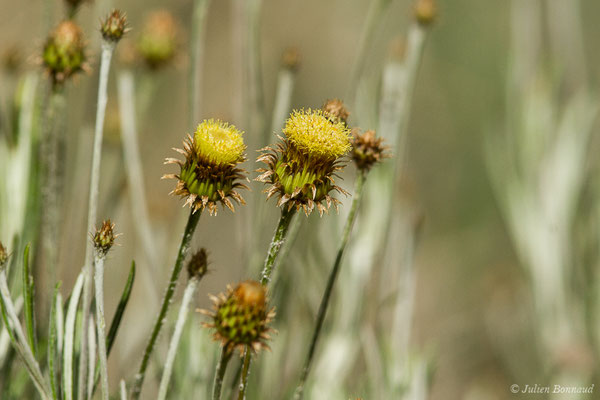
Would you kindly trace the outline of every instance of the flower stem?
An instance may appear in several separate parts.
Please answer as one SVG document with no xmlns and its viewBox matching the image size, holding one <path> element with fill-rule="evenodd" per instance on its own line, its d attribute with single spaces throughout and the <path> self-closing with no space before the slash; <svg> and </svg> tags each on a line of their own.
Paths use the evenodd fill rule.
<svg viewBox="0 0 600 400">
<path fill-rule="evenodd" d="M 194 0 L 193 6 L 190 55 L 191 55 L 189 74 L 189 119 L 190 117 L 188 129 L 193 129 L 194 125 L 198 123 L 199 115 L 201 104 L 203 59 L 204 49 L 204 42 L 206 27 L 206 21 L 210 0 Z"/>
<path fill-rule="evenodd" d="M 181 336 L 188 314 L 188 310 L 199 281 L 198 277 L 194 276 L 190 278 L 190 279 L 184 293 L 173 335 L 169 347 L 166 361 L 161 380 L 159 389 L 158 400 L 163 400 L 166 398 L 170 377 L 172 373 L 173 366 L 178 346 Z"/>
<path fill-rule="evenodd" d="M 288 210 L 287 208 L 283 208 L 281 214 L 281 216 L 265 260 L 263 270 L 261 276 L 261 284 L 268 285 L 271 279 L 274 264 L 281 248 L 285 240 L 290 223 L 295 213 L 295 209 Z"/>
<path fill-rule="evenodd" d="M 144 380 L 150 357 L 154 349 L 158 336 L 163 325 L 168 311 L 185 258 L 189 249 L 190 243 L 201 215 L 200 211 L 195 212 L 192 210 L 188 219 L 182 239 L 176 260 L 159 313 L 153 327 L 150 338 L 145 350 L 140 368 L 135 378 L 132 389 L 132 400 L 138 399 L 141 393 L 141 388 Z"/>
<path fill-rule="evenodd" d="M 344 229 L 342 238 L 327 284 L 326 288 L 321 301 L 317 316 L 316 323 L 309 349 L 299 384 L 294 395 L 294 400 L 302 400 L 304 387 L 312 364 L 316 347 L 325 317 L 333 288 L 340 270 L 341 263 L 345 249 L 350 237 L 362 196 L 361 196 L 367 173 L 366 171 L 359 171 L 355 184 L 355 192 L 350 211 L 348 215 Z"/>
<path fill-rule="evenodd" d="M 238 400 L 245 400 L 246 396 L 246 392 L 249 372 L 251 360 L 251 350 L 247 347 L 245 352 L 241 377 L 240 386 L 239 384 Z"/>
<path fill-rule="evenodd" d="M 105 258 L 102 256 L 97 254 L 94 261 L 95 273 L 95 286 L 96 308 L 96 317 L 97 333 L 98 351 L 99 355 L 102 396 L 103 400 L 108 400 L 109 394 L 107 364 L 106 337 L 105 328 L 104 305 L 103 287 L 104 277 L 104 264 Z M 89 386 L 93 386 L 93 377 L 92 382 Z M 88 388 L 90 394 L 92 388 Z"/>
<path fill-rule="evenodd" d="M 104 122 L 107 100 L 107 90 L 110 66 L 112 56 L 115 46 L 113 42 L 103 41 L 101 58 L 97 107 L 91 170 L 89 195 L 87 228 L 86 232 L 92 232 L 96 222 L 98 199 L 103 131 Z M 87 240 L 84 270 L 84 280 L 82 314 L 82 328 L 81 332 L 87 332 L 88 317 L 91 299 L 92 264 L 93 260 L 93 244 L 91 240 Z M 81 339 L 78 390 L 78 399 L 82 399 L 85 392 L 85 382 L 87 363 L 87 341 Z"/>
<path fill-rule="evenodd" d="M 221 354 L 221 357 L 216 369 L 215 380 L 214 378 L 212 400 L 220 400 L 221 398 L 222 385 L 227 366 L 228 363 L 233 353 L 227 346 L 223 346 Z"/>
</svg>

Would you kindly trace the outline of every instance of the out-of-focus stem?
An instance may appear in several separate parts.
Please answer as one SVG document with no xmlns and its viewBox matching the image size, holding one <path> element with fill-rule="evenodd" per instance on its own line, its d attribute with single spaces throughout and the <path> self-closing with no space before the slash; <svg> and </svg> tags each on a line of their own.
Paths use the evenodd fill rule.
<svg viewBox="0 0 600 400">
<path fill-rule="evenodd" d="M 198 277 L 195 276 L 191 277 L 185 290 L 179 311 L 178 316 L 172 338 L 169 347 L 161 380 L 159 389 L 158 400 L 162 400 L 166 399 L 167 391 L 179 342 L 187 319 L 190 304 L 192 300 L 199 281 Z"/>
<path fill-rule="evenodd" d="M 189 73 L 189 121 L 188 128 L 191 129 L 198 123 L 199 114 L 201 107 L 203 59 L 206 27 L 206 21 L 210 0 L 194 0 L 193 5 L 191 36 L 190 44 L 191 44 L 190 54 L 191 54 Z"/>
<path fill-rule="evenodd" d="M 100 365 L 100 373 L 101 381 L 102 397 L 104 400 L 108 400 L 109 396 L 108 376 L 107 367 L 106 334 L 105 330 L 104 301 L 103 282 L 104 284 L 104 265 L 105 257 L 99 254 L 96 254 L 94 262 L 95 274 L 95 287 L 96 309 L 96 317 L 97 333 L 98 349 Z M 91 384 L 93 387 L 93 378 Z M 93 392 L 89 389 L 89 393 Z"/>
<path fill-rule="evenodd" d="M 102 145 L 104 121 L 107 101 L 107 90 L 111 60 L 115 46 L 113 42 L 103 40 L 102 45 L 96 118 L 94 137 L 88 206 L 87 233 L 92 232 L 96 222 L 99 186 Z M 84 280 L 82 314 L 82 332 L 87 332 L 88 317 L 91 299 L 92 266 L 94 249 L 92 241 L 87 240 L 84 270 Z M 85 392 L 86 381 L 87 357 L 87 341 L 82 339 L 80 349 L 79 379 L 78 382 L 78 399 L 82 399 Z"/>
<path fill-rule="evenodd" d="M 201 215 L 200 211 L 193 212 L 192 210 L 188 219 L 177 256 L 162 304 L 161 308 L 153 327 L 148 344 L 147 344 L 139 370 L 135 378 L 132 388 L 132 399 L 138 399 L 141 393 L 141 389 L 150 358 L 163 325 L 176 287 L 179 275 L 183 266 L 184 261 L 190 246 L 191 240 Z"/>
<path fill-rule="evenodd" d="M 223 346 L 221 354 L 220 360 L 217 366 L 213 385 L 213 389 L 212 400 L 220 400 L 221 398 L 222 385 L 227 366 L 230 359 L 233 353 L 231 350 L 228 350 L 227 346 Z"/>
<path fill-rule="evenodd" d="M 366 171 L 359 171 L 355 184 L 355 190 L 350 211 L 347 218 L 340 245 L 337 252 L 334 264 L 329 277 L 320 305 L 316 320 L 315 327 L 299 384 L 294 395 L 294 400 L 302 400 L 304 387 L 310 371 L 316 347 L 328 307 L 331 294 L 339 272 L 344 252 L 350 237 L 362 196 L 362 192 L 367 173 Z"/>
</svg>

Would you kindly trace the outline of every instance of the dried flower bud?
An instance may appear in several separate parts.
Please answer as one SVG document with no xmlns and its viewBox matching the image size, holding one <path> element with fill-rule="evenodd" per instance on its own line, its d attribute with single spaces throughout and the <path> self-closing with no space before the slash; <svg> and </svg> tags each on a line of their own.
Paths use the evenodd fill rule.
<svg viewBox="0 0 600 400">
<path fill-rule="evenodd" d="M 81 29 L 77 24 L 72 21 L 64 21 L 58 25 L 48 38 L 44 46 L 42 59 L 44 65 L 54 84 L 61 84 L 76 73 L 85 69 L 86 65 L 85 45 Z"/>
<path fill-rule="evenodd" d="M 322 107 L 323 112 L 332 118 L 337 119 L 347 124 L 347 120 L 350 114 L 342 101 L 338 99 L 333 99 L 331 100 L 327 100 Z"/>
<path fill-rule="evenodd" d="M 101 257 L 104 257 L 112 247 L 114 243 L 115 238 L 119 236 L 114 233 L 115 224 L 111 223 L 110 219 L 103 221 L 101 228 L 97 229 L 93 237 L 93 241 L 95 249 Z"/>
<path fill-rule="evenodd" d="M 424 26 L 430 25 L 435 19 L 437 15 L 437 8 L 434 0 L 417 0 L 415 7 L 415 17 L 418 23 Z"/>
<path fill-rule="evenodd" d="M 285 49 L 282 56 L 282 66 L 285 68 L 293 71 L 297 71 L 300 65 L 300 54 L 297 48 L 294 47 L 290 47 Z"/>
<path fill-rule="evenodd" d="M 258 351 L 262 348 L 268 348 L 265 342 L 270 338 L 268 334 L 271 330 L 268 325 L 274 317 L 274 309 L 268 310 L 267 306 L 266 287 L 255 281 L 241 282 L 234 290 L 229 286 L 226 293 L 222 293 L 217 297 L 212 297 L 214 312 L 209 312 L 202 310 L 202 312 L 212 317 L 212 322 L 204 325 L 215 330 L 214 336 L 215 340 L 221 341 L 228 351 L 232 351 L 237 348 L 243 353 L 245 346 L 250 346 L 254 351 Z"/>
<path fill-rule="evenodd" d="M 7 262 L 9 256 L 7 250 L 2 243 L 1 241 L 0 243 L 0 270 L 4 268 Z"/>
<path fill-rule="evenodd" d="M 277 206 L 299 209 L 303 209 L 307 216 L 316 208 L 321 215 L 333 205 L 337 208 L 339 201 L 330 195 L 333 190 L 346 194 L 344 190 L 335 185 L 334 179 L 336 172 L 342 169 L 341 159 L 350 149 L 349 131 L 344 123 L 319 110 L 307 110 L 293 111 L 282 132 L 286 135 L 274 148 L 266 147 L 257 161 L 265 163 L 267 167 L 258 170 L 261 174 L 256 180 L 270 185 L 265 191 L 268 199 L 278 193 L 279 198 Z"/>
<path fill-rule="evenodd" d="M 202 248 L 193 254 L 190 260 L 187 265 L 188 274 L 190 278 L 195 277 L 199 279 L 203 277 L 206 273 L 208 269 L 208 265 L 207 252 L 204 248 Z"/>
<path fill-rule="evenodd" d="M 152 69 L 157 69 L 169 63 L 175 56 L 177 48 L 177 44 L 178 30 L 176 22 L 170 13 L 166 11 L 156 11 L 149 15 L 144 25 L 137 43 L 137 50 L 148 66 Z"/>
<path fill-rule="evenodd" d="M 387 147 L 382 145 L 383 138 L 377 138 L 374 130 L 369 130 L 362 134 L 357 130 L 353 133 L 352 146 L 352 158 L 358 169 L 366 171 L 370 170 L 376 163 L 381 162 L 383 158 L 387 158 L 388 156 L 386 152 Z"/>
<path fill-rule="evenodd" d="M 239 204 L 245 204 L 244 198 L 234 189 L 248 187 L 239 181 L 246 178 L 246 172 L 237 166 L 245 160 L 244 152 L 246 147 L 243 141 L 243 133 L 234 126 L 218 120 L 206 120 L 199 124 L 193 137 L 188 135 L 188 139 L 184 142 L 184 149 L 174 149 L 185 156 L 185 161 L 171 158 L 166 159 L 166 164 L 178 164 L 181 170 L 179 175 L 171 174 L 164 175 L 163 178 L 172 178 L 178 180 L 177 187 L 170 193 L 186 198 L 186 203 L 195 211 L 207 208 L 211 215 L 216 215 L 218 203 L 234 212 L 234 208 L 231 198 Z"/>
<path fill-rule="evenodd" d="M 102 23 L 101 21 L 101 26 L 100 30 L 102 35 L 105 40 L 113 42 L 118 42 L 123 36 L 126 33 L 130 30 L 127 26 L 127 22 L 126 15 L 119 10 L 114 9 Z"/>
</svg>

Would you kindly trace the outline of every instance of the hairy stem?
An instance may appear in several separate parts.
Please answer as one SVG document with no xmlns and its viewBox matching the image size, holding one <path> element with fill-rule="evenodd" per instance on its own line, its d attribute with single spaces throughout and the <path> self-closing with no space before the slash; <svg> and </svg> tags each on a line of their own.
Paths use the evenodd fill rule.
<svg viewBox="0 0 600 400">
<path fill-rule="evenodd" d="M 251 361 L 251 350 L 247 347 L 245 352 L 242 371 L 238 395 L 238 400 L 245 400 L 249 373 Z"/>
<path fill-rule="evenodd" d="M 198 277 L 194 276 L 190 278 L 190 279 L 184 293 L 174 331 L 169 347 L 166 361 L 161 380 L 159 389 L 158 400 L 162 400 L 166 399 L 169 383 L 178 346 L 188 314 L 190 304 L 192 300 L 199 281 Z"/>
<path fill-rule="evenodd" d="M 88 206 L 87 233 L 92 232 L 96 222 L 98 199 L 103 131 L 104 122 L 107 100 L 107 90 L 111 60 L 115 45 L 111 42 L 103 41 L 100 67 L 99 82 L 92 160 Z M 91 299 L 93 248 L 93 244 L 89 239 L 87 241 L 84 270 L 84 280 L 82 314 L 82 328 L 81 332 L 87 332 L 88 318 Z M 78 390 L 78 399 L 82 399 L 85 392 L 87 370 L 87 340 L 81 340 L 80 351 Z"/>
<path fill-rule="evenodd" d="M 95 288 L 96 310 L 96 317 L 97 337 L 100 366 L 101 387 L 102 391 L 102 397 L 104 400 L 108 400 L 109 396 L 108 376 L 107 365 L 106 335 L 104 309 L 104 294 L 103 290 L 104 274 L 104 265 L 105 257 L 101 255 L 97 254 L 94 261 L 95 273 Z"/>
<path fill-rule="evenodd" d="M 290 223 L 295 213 L 295 209 L 287 210 L 287 208 L 283 208 L 282 210 L 280 219 L 271 243 L 264 264 L 263 270 L 261 276 L 261 284 L 268 285 L 271 279 L 274 264 L 281 248 L 284 243 Z"/>
<path fill-rule="evenodd" d="M 227 346 L 223 346 L 220 360 L 217 366 L 213 385 L 213 389 L 212 400 L 220 400 L 221 398 L 222 385 L 227 366 L 230 359 L 233 353 Z"/>
<path fill-rule="evenodd" d="M 316 347 L 328 307 L 331 294 L 339 272 L 344 252 L 350 237 L 360 203 L 364 182 L 366 178 L 366 172 L 360 171 L 355 184 L 355 192 L 350 211 L 347 218 L 342 237 L 336 256 L 320 305 L 317 316 L 316 323 L 306 360 L 303 367 L 300 382 L 294 395 L 294 400 L 302 400 L 304 387 L 310 371 L 315 352 Z"/>
<path fill-rule="evenodd" d="M 146 347 L 140 367 L 133 384 L 132 391 L 132 399 L 138 399 L 141 393 L 141 388 L 144 380 L 150 357 L 154 349 L 158 336 L 163 325 L 176 287 L 179 275 L 183 266 L 183 263 L 187 254 L 193 234 L 200 218 L 201 212 L 199 211 L 195 212 L 192 210 L 188 219 L 178 253 L 161 307 L 160 311 L 154 324 L 149 341 Z"/>
</svg>

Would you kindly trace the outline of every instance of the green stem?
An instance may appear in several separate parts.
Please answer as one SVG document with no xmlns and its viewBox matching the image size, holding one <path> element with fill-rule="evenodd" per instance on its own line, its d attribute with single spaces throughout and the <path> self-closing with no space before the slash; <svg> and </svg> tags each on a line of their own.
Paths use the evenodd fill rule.
<svg viewBox="0 0 600 400">
<path fill-rule="evenodd" d="M 274 264 L 281 248 L 285 240 L 290 223 L 295 213 L 295 209 L 289 210 L 285 207 L 282 210 L 280 219 L 265 260 L 263 270 L 261 276 L 261 284 L 268 285 L 271 279 Z"/>
<path fill-rule="evenodd" d="M 251 352 L 249 348 L 246 348 L 244 357 L 242 373 L 241 378 L 238 395 L 238 400 L 245 400 L 249 372 L 251 360 Z"/>
<path fill-rule="evenodd" d="M 325 291 L 322 298 L 317 316 L 316 323 L 306 360 L 302 372 L 301 379 L 294 395 L 294 400 L 302 400 L 304 387 L 311 367 L 315 352 L 316 347 L 325 317 L 333 288 L 340 270 L 343 255 L 351 234 L 361 199 L 362 192 L 367 173 L 366 171 L 359 171 L 355 184 L 355 192 L 351 208 L 346 221 L 341 242 L 337 252 L 334 264 L 329 277 Z"/>
<path fill-rule="evenodd" d="M 200 218 L 201 212 L 192 210 L 188 219 L 177 256 L 162 304 L 161 308 L 156 320 L 148 343 L 145 350 L 140 368 L 135 378 L 132 389 L 132 399 L 134 400 L 139 398 L 146 371 L 150 357 L 154 349 L 158 336 L 163 325 L 170 305 L 185 258 L 189 249 L 191 240 L 193 236 L 196 227 Z"/>
<path fill-rule="evenodd" d="M 100 365 L 100 369 L 102 396 L 103 400 L 108 400 L 109 394 L 107 363 L 106 336 L 105 329 L 104 302 L 103 288 L 104 276 L 104 256 L 97 254 L 95 257 L 94 267 L 95 271 L 95 286 L 96 308 L 96 318 L 97 332 L 98 350 Z M 92 393 L 93 389 L 93 380 L 88 389 L 90 394 Z M 92 372 L 90 367 L 90 373 Z"/>
<path fill-rule="evenodd" d="M 213 385 L 213 391 L 212 400 L 220 400 L 221 398 L 222 385 L 227 366 L 230 359 L 233 353 L 227 346 L 223 346 L 220 360 L 217 366 L 216 371 L 215 377 Z"/>
</svg>

